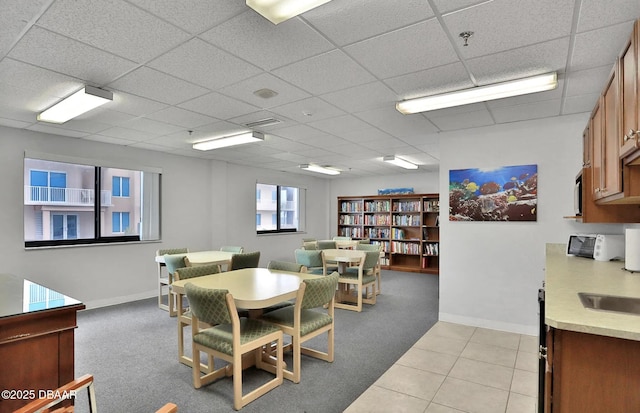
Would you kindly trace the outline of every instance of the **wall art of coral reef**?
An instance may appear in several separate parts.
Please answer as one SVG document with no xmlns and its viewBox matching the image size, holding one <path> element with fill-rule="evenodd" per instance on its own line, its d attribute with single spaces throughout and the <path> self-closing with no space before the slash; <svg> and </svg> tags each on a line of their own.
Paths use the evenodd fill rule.
<svg viewBox="0 0 640 413">
<path fill-rule="evenodd" d="M 449 170 L 449 221 L 537 221 L 537 165 L 520 165 L 518 166 L 505 166 L 491 169 L 487 168 L 453 170 Z"/>
</svg>

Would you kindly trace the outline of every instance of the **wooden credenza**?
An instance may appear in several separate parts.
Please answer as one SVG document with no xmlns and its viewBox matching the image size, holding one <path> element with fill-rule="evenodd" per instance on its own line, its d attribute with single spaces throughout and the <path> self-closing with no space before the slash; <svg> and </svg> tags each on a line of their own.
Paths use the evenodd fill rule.
<svg viewBox="0 0 640 413">
<path fill-rule="evenodd" d="M 76 300 L 42 286 L 15 276 L 0 274 L 0 390 L 3 394 L 0 398 L 0 413 L 10 413 L 41 395 L 43 391 L 55 389 L 74 379 L 74 330 L 77 326 L 77 311 L 84 309 L 85 305 Z"/>
</svg>

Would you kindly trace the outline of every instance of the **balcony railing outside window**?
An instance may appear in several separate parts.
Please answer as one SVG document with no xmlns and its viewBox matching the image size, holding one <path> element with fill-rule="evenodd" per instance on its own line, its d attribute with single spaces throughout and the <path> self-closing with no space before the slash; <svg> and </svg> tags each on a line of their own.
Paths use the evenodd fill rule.
<svg viewBox="0 0 640 413">
<path fill-rule="evenodd" d="M 90 189 L 76 188 L 66 188 L 35 186 L 25 186 L 24 205 L 57 205 L 80 206 L 93 206 L 95 201 L 94 196 L 94 190 Z M 111 192 L 107 190 L 101 190 L 101 206 L 112 206 Z"/>
</svg>

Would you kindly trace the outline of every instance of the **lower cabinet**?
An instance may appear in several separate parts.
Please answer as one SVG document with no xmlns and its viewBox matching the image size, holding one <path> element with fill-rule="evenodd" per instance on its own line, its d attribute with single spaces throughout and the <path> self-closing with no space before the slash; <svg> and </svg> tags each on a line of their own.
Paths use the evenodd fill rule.
<svg viewBox="0 0 640 413">
<path fill-rule="evenodd" d="M 545 413 L 567 413 L 640 412 L 640 341 L 623 339 L 551 328 L 547 336 L 548 358 L 548 368 L 545 385 Z"/>
</svg>

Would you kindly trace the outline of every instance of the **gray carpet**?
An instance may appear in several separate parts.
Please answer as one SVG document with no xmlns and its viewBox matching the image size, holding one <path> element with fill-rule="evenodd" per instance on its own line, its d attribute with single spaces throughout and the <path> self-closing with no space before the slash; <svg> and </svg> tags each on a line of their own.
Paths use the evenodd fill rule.
<svg viewBox="0 0 640 413">
<path fill-rule="evenodd" d="M 232 378 L 225 378 L 199 389 L 193 389 L 191 368 L 177 362 L 177 335 L 176 320 L 158 308 L 156 298 L 80 312 L 76 334 L 76 377 L 87 373 L 94 374 L 98 413 L 152 413 L 166 402 L 176 402 L 180 413 L 233 412 Z M 302 382 L 296 385 L 286 379 L 282 385 L 241 409 L 245 413 L 290 412 L 313 413 L 342 412 L 420 338 L 438 319 L 438 277 L 433 275 L 387 271 L 383 271 L 382 292 L 375 306 L 365 305 L 362 313 L 336 309 L 335 362 L 329 363 L 302 355 Z M 244 376 L 244 391 L 264 381 L 266 373 L 251 368 L 246 370 Z M 326 334 L 305 343 L 313 347 L 326 349 Z M 79 413 L 86 411 L 81 399 L 77 409 Z M 190 342 L 185 345 L 190 355 Z"/>
</svg>

